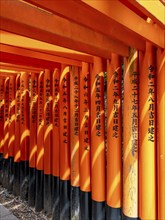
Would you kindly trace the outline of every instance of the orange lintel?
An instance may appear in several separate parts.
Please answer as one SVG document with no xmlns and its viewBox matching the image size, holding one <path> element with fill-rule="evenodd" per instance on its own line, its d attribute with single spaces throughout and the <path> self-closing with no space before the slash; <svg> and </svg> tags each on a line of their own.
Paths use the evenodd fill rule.
<svg viewBox="0 0 165 220">
<path fill-rule="evenodd" d="M 81 62 L 79 61 L 61 57 L 52 55 L 53 54 L 48 54 L 41 52 L 39 52 L 23 48 L 11 46 L 10 45 L 0 44 L 0 55 L 1 61 L 3 60 L 5 56 L 4 55 L 6 54 L 11 55 L 9 56 L 13 58 L 11 59 L 15 59 L 14 56 L 16 56 L 16 55 L 23 58 L 23 62 L 26 62 L 26 59 L 32 59 L 33 61 L 28 63 L 32 65 L 33 67 L 32 63 L 38 63 L 37 60 L 39 60 L 39 65 L 37 65 L 37 67 L 42 68 L 49 68 L 49 65 L 52 66 L 53 64 L 53 68 L 58 67 L 60 67 L 59 63 L 63 63 L 71 65 L 81 66 Z M 20 61 L 16 59 L 18 63 Z M 2 62 L 6 62 L 8 61 L 4 61 Z M 26 65 L 24 64 L 22 63 L 22 65 Z M 47 63 L 48 65 L 46 65 Z M 36 68 L 36 65 L 35 66 Z"/>
<path fill-rule="evenodd" d="M 120 41 L 126 45 L 127 45 L 131 46 L 140 50 L 145 50 L 145 42 L 144 40 L 139 38 L 137 35 L 126 29 L 121 25 L 117 22 L 104 15 L 101 13 L 97 12 L 89 7 L 82 5 L 80 1 L 68 0 L 70 1 L 50 1 L 48 5 L 45 0 L 25 0 L 25 2 L 27 2 L 41 8 L 54 14 L 60 15 L 62 17 L 66 18 L 70 21 L 73 21 L 84 26 L 88 27 L 93 30 L 101 33 Z M 109 27 L 113 27 L 114 28 L 109 28 Z"/>
<path fill-rule="evenodd" d="M 94 55 L 101 56 L 105 58 L 109 58 L 111 52 L 113 52 L 123 56 L 128 56 L 128 47 L 119 41 L 113 39 L 108 36 L 102 34 L 95 31 L 91 29 L 78 24 L 74 22 L 68 21 L 68 20 L 48 12 L 43 13 L 43 11 L 36 7 L 33 7 L 21 1 L 16 0 L 14 1 L 6 0 L 5 2 L 1 1 L 1 29 L 7 31 L 22 35 L 28 37 L 68 48 L 79 51 Z"/>
<path fill-rule="evenodd" d="M 151 42 L 157 46 L 163 48 L 165 47 L 164 30 L 160 28 L 161 29 L 159 29 L 148 23 L 139 16 L 132 11 L 120 2 L 116 0 L 112 1 L 104 1 L 104 5 L 102 1 L 94 1 L 82 0 L 82 2 L 94 9 L 95 9 L 100 12 L 119 23 L 126 29 L 128 29 L 135 33 L 146 40 L 150 41 Z"/>
</svg>

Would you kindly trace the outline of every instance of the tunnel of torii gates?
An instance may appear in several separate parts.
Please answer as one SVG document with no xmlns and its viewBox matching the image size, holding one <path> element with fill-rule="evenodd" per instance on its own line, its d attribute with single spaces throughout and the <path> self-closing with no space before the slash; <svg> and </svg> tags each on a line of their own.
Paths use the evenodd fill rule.
<svg viewBox="0 0 165 220">
<path fill-rule="evenodd" d="M 54 1 L 32 0 L 7 0 L 1 1 L 0 46 L 0 179 L 0 184 L 10 192 L 24 200 L 38 212 L 42 210 L 54 220 L 67 220 L 72 219 L 91 220 L 113 220 L 130 219 L 161 220 L 165 219 L 165 77 L 164 25 L 165 13 L 164 1 L 136 1 L 126 0 L 102 1 L 72 0 Z"/>
</svg>

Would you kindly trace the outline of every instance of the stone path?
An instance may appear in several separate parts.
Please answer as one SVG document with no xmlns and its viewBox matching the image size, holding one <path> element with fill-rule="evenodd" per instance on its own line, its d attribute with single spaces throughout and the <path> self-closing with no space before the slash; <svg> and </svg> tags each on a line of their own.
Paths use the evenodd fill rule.
<svg viewBox="0 0 165 220">
<path fill-rule="evenodd" d="M 0 220 L 19 220 L 12 214 L 11 214 L 9 210 L 4 207 L 4 206 L 0 204 Z"/>
</svg>

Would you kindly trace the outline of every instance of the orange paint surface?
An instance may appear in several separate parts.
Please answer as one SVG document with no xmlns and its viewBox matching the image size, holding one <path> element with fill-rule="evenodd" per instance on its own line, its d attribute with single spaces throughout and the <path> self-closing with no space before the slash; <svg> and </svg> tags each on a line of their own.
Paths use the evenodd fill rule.
<svg viewBox="0 0 165 220">
<path fill-rule="evenodd" d="M 8 149 L 9 135 L 9 77 L 6 77 L 4 84 L 4 140 L 3 144 L 4 142 L 4 147 L 3 156 L 6 160 L 7 159 L 9 155 L 8 153 L 9 153 Z"/>
<path fill-rule="evenodd" d="M 21 155 L 20 152 L 20 94 L 21 96 L 20 89 L 20 74 L 18 74 L 16 78 L 15 85 L 15 89 L 16 93 L 15 98 L 16 103 L 15 106 L 15 139 L 14 156 L 14 162 L 19 162 L 20 160 Z"/>
<path fill-rule="evenodd" d="M 91 190 L 91 156 L 90 158 L 91 152 L 91 147 L 90 120 L 90 79 L 89 68 L 89 64 L 83 62 L 82 65 L 82 71 L 80 74 L 80 111 L 79 109 L 80 115 L 80 187 L 82 191 L 86 192 L 90 192 Z"/>
<path fill-rule="evenodd" d="M 122 197 L 121 191 L 122 187 L 121 176 L 122 169 L 121 164 L 121 136 L 122 138 L 121 126 L 122 122 L 121 121 L 121 64 L 120 58 L 117 54 L 112 54 L 110 63 L 108 64 L 107 79 L 107 135 L 107 190 L 107 204 L 112 207 L 115 208 L 120 208 L 121 206 L 121 195 Z"/>
<path fill-rule="evenodd" d="M 38 96 L 37 91 L 38 82 L 38 78 L 37 74 L 33 73 L 31 73 L 30 80 L 31 81 L 30 84 L 30 138 L 29 155 L 29 165 L 30 167 L 35 168 L 36 166 L 36 162 L 37 144 L 37 100 Z"/>
<path fill-rule="evenodd" d="M 156 89 L 155 87 L 156 83 L 155 78 L 156 80 L 155 53 L 153 46 L 149 42 L 146 45 L 146 51 L 143 58 L 142 52 L 140 55 L 140 65 L 139 102 L 140 119 L 139 122 L 139 141 L 140 139 L 139 146 L 139 217 L 142 219 L 148 219 L 152 220 L 157 219 L 156 214 L 157 210 L 156 209 L 156 110 L 155 112 L 156 106 Z"/>
<path fill-rule="evenodd" d="M 3 153 L 3 149 L 4 147 L 3 148 L 4 143 L 3 145 L 4 131 L 4 79 L 0 78 L 0 153 Z"/>
<path fill-rule="evenodd" d="M 52 82 L 51 73 L 49 70 L 45 70 L 44 77 L 44 173 L 47 174 L 51 174 L 52 170 L 52 128 L 53 130 L 52 121 Z"/>
<path fill-rule="evenodd" d="M 8 144 L 9 152 L 9 156 L 12 157 L 14 156 L 15 139 L 15 77 L 10 77 L 9 84 L 9 140 Z"/>
<path fill-rule="evenodd" d="M 158 149 L 157 154 L 158 166 L 157 164 L 158 176 L 158 219 L 162 219 L 161 220 L 165 219 L 165 170 L 165 51 L 161 51 L 159 48 L 157 51 L 157 105 L 158 131 L 158 142 L 157 149 Z"/>
<path fill-rule="evenodd" d="M 123 150 L 123 212 L 126 216 L 134 218 L 138 218 L 138 101 L 138 74 L 139 76 L 138 69 L 138 54 L 137 50 L 131 48 L 129 58 L 125 60 L 124 88 L 124 112 L 123 135 L 123 139 L 124 143 Z"/>
<path fill-rule="evenodd" d="M 52 149 L 52 172 L 53 176 L 55 176 L 59 177 L 60 173 L 60 169 L 59 165 L 60 161 L 60 153 L 59 155 L 60 147 L 60 123 L 59 100 L 59 87 L 60 75 L 60 71 L 59 69 L 55 69 L 53 73 L 53 81 L 52 79 L 53 85 L 52 84 L 53 94 L 53 107 L 52 111 L 53 119 L 53 128 Z"/>
<path fill-rule="evenodd" d="M 70 117 L 69 104 L 69 78 L 70 80 L 69 73 L 69 66 L 62 65 L 61 73 L 60 78 L 60 179 L 65 180 L 69 180 L 70 178 L 70 136 L 69 138 L 70 132 L 70 126 L 69 121 Z"/>
<path fill-rule="evenodd" d="M 79 97 L 79 71 L 78 67 L 76 67 L 72 66 L 70 69 L 70 145 L 71 165 L 71 185 L 73 186 L 77 186 L 77 188 L 80 184 L 80 179 L 79 160 L 79 146 L 80 148 L 79 141 Z"/>
<path fill-rule="evenodd" d="M 43 170 L 44 168 L 44 164 L 43 166 L 44 160 L 44 116 L 43 112 L 44 104 L 44 73 L 43 71 L 39 73 L 38 80 L 38 98 L 37 115 L 37 153 L 36 164 L 36 168 L 39 170 Z"/>
<path fill-rule="evenodd" d="M 94 64 L 93 69 L 91 75 L 91 130 L 91 159 L 92 181 L 92 199 L 99 202 L 105 201 L 105 155 L 104 134 L 104 74 L 103 72 L 101 59 L 97 57 L 94 57 Z"/>
<path fill-rule="evenodd" d="M 29 150 L 30 138 L 29 121 L 29 110 L 28 112 L 29 106 L 29 74 L 26 72 L 21 72 L 20 81 L 20 86 L 21 94 L 20 99 L 21 97 L 20 108 L 20 140 L 21 156 L 21 160 L 24 161 L 28 161 L 29 159 Z"/>
</svg>

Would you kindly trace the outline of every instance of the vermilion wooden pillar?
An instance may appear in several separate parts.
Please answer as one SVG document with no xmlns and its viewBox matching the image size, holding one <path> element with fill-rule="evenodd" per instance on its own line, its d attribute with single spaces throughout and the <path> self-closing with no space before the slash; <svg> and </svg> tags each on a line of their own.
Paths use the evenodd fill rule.
<svg viewBox="0 0 165 220">
<path fill-rule="evenodd" d="M 123 144 L 124 142 L 123 151 L 123 209 L 124 219 L 138 219 L 138 148 L 139 144 L 138 143 L 139 139 L 138 134 L 138 125 L 139 127 L 138 118 L 138 105 L 139 101 L 138 88 L 139 83 L 138 78 L 139 75 L 138 70 L 138 51 L 132 48 L 131 47 L 129 57 L 125 59 L 124 87 L 124 110 L 123 133 Z"/>
<path fill-rule="evenodd" d="M 165 170 L 165 51 L 161 50 L 162 49 L 157 49 L 157 109 L 158 127 L 157 125 L 158 131 L 158 141 L 157 150 L 158 148 L 157 155 L 158 163 L 157 167 L 158 175 L 158 186 L 157 184 L 158 190 L 158 219 L 162 219 L 161 220 L 165 219 Z"/>
<path fill-rule="evenodd" d="M 21 155 L 20 174 L 20 185 L 21 183 L 20 189 L 20 193 L 21 199 L 26 200 L 28 199 L 28 195 L 29 169 L 29 149 L 30 139 L 29 120 L 29 73 L 25 72 L 21 72 L 20 81 L 20 89 L 21 93 L 20 98 L 21 98 L 20 107 L 20 143 Z"/>
<path fill-rule="evenodd" d="M 81 194 L 80 200 L 80 204 L 81 212 L 80 210 L 81 218 L 82 219 L 91 220 L 91 212 L 92 214 L 91 205 L 91 135 L 90 116 L 91 118 L 90 109 L 90 64 L 83 62 L 82 63 L 82 70 L 80 74 L 80 129 L 79 127 L 80 135 L 80 191 L 81 189 L 80 196 Z"/>
<path fill-rule="evenodd" d="M 45 70 L 44 77 L 44 209 L 47 214 L 50 214 L 52 211 L 52 175 L 51 177 L 52 171 L 52 128 L 53 130 L 52 121 L 52 73 L 49 71 L 51 70 Z"/>
<path fill-rule="evenodd" d="M 104 133 L 104 76 L 101 58 L 97 57 L 94 57 L 94 62 L 93 69 L 91 73 L 91 157 L 92 185 L 92 219 L 98 220 L 102 220 L 105 219 L 105 164 L 105 156 Z"/>
<path fill-rule="evenodd" d="M 4 78 L 0 78 L 0 184 L 2 184 L 3 172 L 3 152 L 4 148 L 3 150 L 4 146 L 3 148 L 4 131 Z"/>
<path fill-rule="evenodd" d="M 29 93 L 30 91 L 30 104 L 29 106 L 30 110 L 29 114 L 30 126 L 30 136 L 29 155 L 29 179 L 28 198 L 28 202 L 29 206 L 33 206 L 35 205 L 35 201 L 36 175 L 36 162 L 37 144 L 37 100 L 38 92 L 37 94 L 38 86 L 38 74 L 34 73 L 31 73 L 30 76 Z"/>
<path fill-rule="evenodd" d="M 19 73 L 16 77 L 15 84 L 15 102 L 15 138 L 14 155 L 14 179 L 13 188 L 13 192 L 15 195 L 19 195 L 20 193 L 20 159 L 21 155 L 20 144 L 20 104 L 21 98 L 20 100 L 21 95 L 20 86 L 20 75 Z"/>
<path fill-rule="evenodd" d="M 15 138 L 15 77 L 11 77 L 10 75 L 9 88 L 9 141 L 8 145 L 9 151 L 9 157 L 13 157 L 14 155 Z"/>
<path fill-rule="evenodd" d="M 121 154 L 122 150 L 122 123 L 121 114 L 122 102 L 121 93 L 122 65 L 120 56 L 115 54 L 111 54 L 111 59 L 108 63 L 107 78 L 107 199 L 106 197 L 107 205 L 107 218 L 112 219 L 121 219 L 122 185 L 122 158 Z"/>
<path fill-rule="evenodd" d="M 35 207 L 36 211 L 41 211 L 43 208 L 43 189 L 44 167 L 44 73 L 45 72 L 41 71 L 38 77 L 38 96 L 37 115 L 37 146 L 36 165 L 36 184 L 35 203 Z"/>
<path fill-rule="evenodd" d="M 4 78 L 0 78 L 0 154 L 3 154 L 3 140 L 4 134 L 3 135 L 4 130 L 3 132 L 4 124 Z"/>
<path fill-rule="evenodd" d="M 9 77 L 6 77 L 4 84 L 4 138 L 3 142 L 4 144 L 3 156 L 4 160 L 3 173 L 3 186 L 6 188 L 8 188 L 9 180 L 8 171 L 9 173 L 9 162 L 8 158 L 9 153 L 8 149 L 9 133 Z"/>
<path fill-rule="evenodd" d="M 69 103 L 70 105 L 69 95 L 70 91 L 69 90 L 70 77 L 69 66 L 62 65 L 61 69 L 60 80 L 60 219 L 63 220 L 69 220 L 70 218 L 70 123 L 69 125 L 70 118 L 70 114 Z"/>
<path fill-rule="evenodd" d="M 14 76 L 10 76 L 9 87 L 9 140 L 8 144 L 9 152 L 9 185 L 8 189 L 11 193 L 13 190 L 14 172 L 14 156 L 15 138 L 15 78 Z"/>
<path fill-rule="evenodd" d="M 79 95 L 79 68 L 71 65 L 70 70 L 70 150 L 71 170 L 71 218 L 75 218 L 79 219 L 80 217 L 80 187 L 79 189 L 80 183 L 80 178 L 79 159 L 80 161 L 79 152 L 80 148 L 79 141 L 79 100 L 80 102 Z"/>
<path fill-rule="evenodd" d="M 52 182 L 52 199 L 53 215 L 53 219 L 56 220 L 60 219 L 60 173 L 60 116 L 59 101 L 60 97 L 59 90 L 60 72 L 61 71 L 57 68 L 56 67 L 53 73 L 52 84 L 52 94 L 53 98 L 52 113 L 53 133 L 52 140 L 52 173 L 53 177 Z"/>
<path fill-rule="evenodd" d="M 156 199 L 156 177 L 157 179 L 156 172 L 156 64 L 155 49 L 150 43 L 146 43 L 146 50 L 144 54 L 140 53 L 140 64 L 139 62 L 140 67 L 139 100 L 139 110 L 140 114 L 139 127 L 139 141 L 140 139 L 139 148 L 139 217 L 142 219 L 150 219 L 152 220 L 157 219 Z"/>
</svg>

